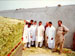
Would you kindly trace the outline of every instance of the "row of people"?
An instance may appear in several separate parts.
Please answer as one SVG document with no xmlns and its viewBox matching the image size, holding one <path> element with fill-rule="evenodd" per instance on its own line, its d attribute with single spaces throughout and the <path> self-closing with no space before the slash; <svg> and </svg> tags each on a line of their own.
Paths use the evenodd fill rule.
<svg viewBox="0 0 75 56">
<path fill-rule="evenodd" d="M 39 23 L 37 26 L 37 21 L 30 20 L 32 21 L 28 22 L 26 20 L 26 25 L 25 23 L 24 28 L 23 37 L 24 49 L 27 47 L 35 46 L 36 47 L 42 47 L 43 44 L 45 44 L 45 46 L 49 48 L 54 49 L 54 51 L 56 51 L 59 44 L 60 48 L 60 52 L 62 52 L 62 50 L 64 42 L 64 35 L 70 30 L 68 28 L 63 25 L 62 26 L 62 22 L 60 19 L 58 22 L 58 26 L 56 29 L 53 25 L 52 22 L 47 22 L 44 28 L 43 24 L 42 26 L 42 21 L 39 21 Z"/>
</svg>

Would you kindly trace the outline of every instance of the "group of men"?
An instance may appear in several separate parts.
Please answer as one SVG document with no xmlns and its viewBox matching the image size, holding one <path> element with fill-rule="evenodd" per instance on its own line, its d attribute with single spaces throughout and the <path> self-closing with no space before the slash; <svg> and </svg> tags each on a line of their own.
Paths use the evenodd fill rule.
<svg viewBox="0 0 75 56">
<path fill-rule="evenodd" d="M 37 21 L 35 21 L 31 20 L 30 22 L 26 21 L 25 20 L 26 24 L 25 23 L 24 27 L 23 37 L 24 49 L 27 47 L 35 46 L 36 47 L 42 47 L 44 44 L 46 48 L 47 47 L 53 49 L 53 51 L 56 51 L 58 47 L 60 47 L 60 51 L 61 53 L 63 48 L 64 42 L 64 35 L 70 30 L 68 28 L 63 25 L 61 20 L 58 20 L 58 26 L 56 29 L 53 25 L 52 22 L 47 22 L 44 28 L 44 25 L 43 27 L 42 21 L 39 21 L 38 25 L 37 26 Z"/>
</svg>

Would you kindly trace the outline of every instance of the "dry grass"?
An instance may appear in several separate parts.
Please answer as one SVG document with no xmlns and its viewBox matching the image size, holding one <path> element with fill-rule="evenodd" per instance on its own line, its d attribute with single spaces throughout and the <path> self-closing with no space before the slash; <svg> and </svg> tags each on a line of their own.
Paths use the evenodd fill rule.
<svg viewBox="0 0 75 56">
<path fill-rule="evenodd" d="M 39 48 L 31 47 L 32 48 L 27 48 L 24 50 L 23 51 L 23 56 L 67 56 L 66 53 L 59 54 L 58 52 L 54 52 L 53 54 L 52 50 L 44 47 L 43 48 Z M 65 51 L 67 50 L 69 49 L 65 49 Z"/>
</svg>

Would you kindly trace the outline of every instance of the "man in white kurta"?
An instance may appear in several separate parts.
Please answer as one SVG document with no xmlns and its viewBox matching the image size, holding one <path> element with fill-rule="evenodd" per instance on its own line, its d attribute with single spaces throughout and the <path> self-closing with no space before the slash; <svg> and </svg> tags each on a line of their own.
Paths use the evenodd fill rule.
<svg viewBox="0 0 75 56">
<path fill-rule="evenodd" d="M 28 26 L 27 30 L 28 40 L 28 47 L 31 47 L 31 43 L 32 37 L 31 25 L 31 23 L 29 23 Z"/>
<path fill-rule="evenodd" d="M 44 26 L 43 26 L 41 21 L 40 20 L 39 25 L 37 28 L 36 35 L 36 47 L 38 47 L 39 43 L 41 48 L 43 43 L 44 37 Z"/>
<path fill-rule="evenodd" d="M 55 28 L 52 24 L 52 22 L 49 22 L 48 26 L 46 30 L 46 37 L 48 38 L 47 42 L 48 44 L 48 48 L 52 48 L 51 49 L 55 48 Z"/>
<path fill-rule="evenodd" d="M 34 21 L 32 20 L 30 20 L 31 25 L 30 29 L 31 27 L 31 33 L 33 36 L 33 30 L 34 26 L 33 25 Z M 31 44 L 33 47 L 33 40 L 32 42 L 33 38 L 31 38 Z"/>
<path fill-rule="evenodd" d="M 23 37 L 24 48 L 24 50 L 26 46 L 27 48 L 28 38 L 27 31 L 28 25 L 27 21 L 25 26 L 24 24 L 24 26 Z"/>
<path fill-rule="evenodd" d="M 37 22 L 35 20 L 32 26 L 32 45 L 35 45 L 36 37 L 36 31 L 37 25 L 36 24 Z"/>
</svg>

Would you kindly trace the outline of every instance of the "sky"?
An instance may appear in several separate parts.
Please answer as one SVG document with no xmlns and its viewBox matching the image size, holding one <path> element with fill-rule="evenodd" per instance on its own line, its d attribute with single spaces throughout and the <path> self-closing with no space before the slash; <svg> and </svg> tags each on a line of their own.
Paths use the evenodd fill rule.
<svg viewBox="0 0 75 56">
<path fill-rule="evenodd" d="M 63 5 L 61 6 L 66 5 L 73 5 L 71 4 L 75 5 L 75 0 L 0 0 L 0 11 L 5 10 L 9 10 L 21 8 L 26 8 L 24 9 L 33 8 L 39 8 L 48 6 L 49 7 L 57 6 L 59 4 Z"/>
</svg>

